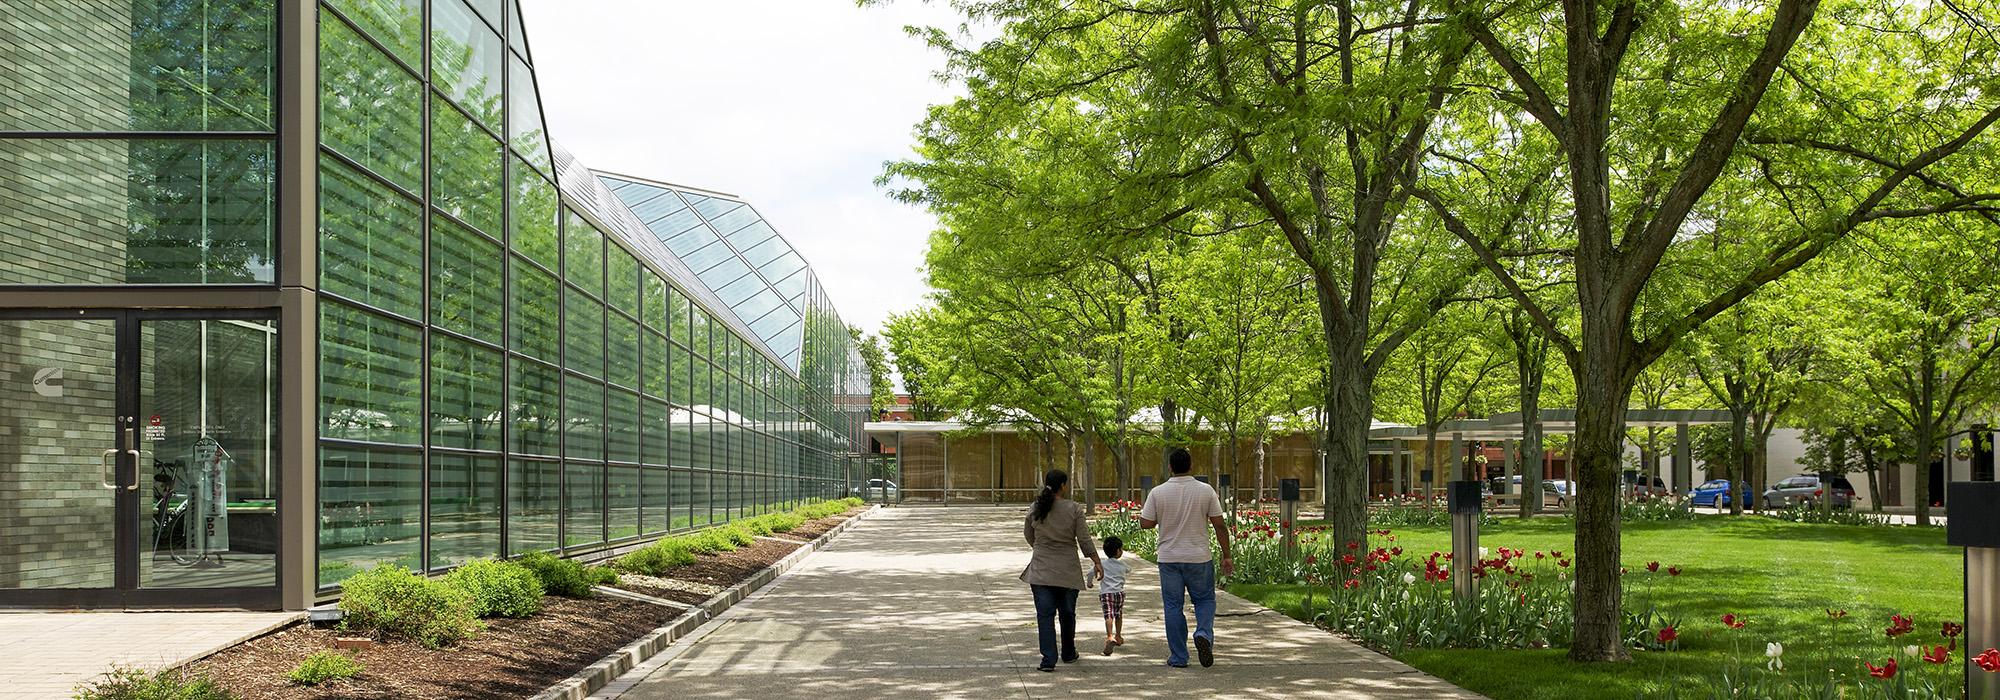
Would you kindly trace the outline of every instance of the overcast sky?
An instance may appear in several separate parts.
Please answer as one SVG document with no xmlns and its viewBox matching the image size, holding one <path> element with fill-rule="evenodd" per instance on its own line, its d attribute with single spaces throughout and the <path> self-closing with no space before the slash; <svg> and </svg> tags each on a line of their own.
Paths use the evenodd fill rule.
<svg viewBox="0 0 2000 700">
<path fill-rule="evenodd" d="M 919 272 L 924 244 L 936 221 L 927 212 L 892 201 L 872 183 L 885 162 L 910 155 L 912 129 L 929 105 L 946 101 L 958 92 L 933 79 L 942 57 L 902 31 L 907 24 L 957 26 L 947 7 L 904 0 L 887 7 L 858 8 L 849 0 L 522 0 L 522 10 L 550 134 L 590 167 L 736 194 L 753 204 L 812 265 L 845 321 L 875 333 L 889 314 L 916 306 L 926 290 Z"/>
</svg>

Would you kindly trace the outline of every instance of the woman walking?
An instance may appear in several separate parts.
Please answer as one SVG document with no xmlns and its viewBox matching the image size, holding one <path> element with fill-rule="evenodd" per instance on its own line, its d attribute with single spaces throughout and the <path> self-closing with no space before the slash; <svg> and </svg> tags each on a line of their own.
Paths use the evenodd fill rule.
<svg viewBox="0 0 2000 700">
<path fill-rule="evenodd" d="M 1024 523 L 1024 535 L 1033 548 L 1032 559 L 1019 578 L 1031 586 L 1036 610 L 1041 658 L 1038 670 L 1049 673 L 1055 669 L 1058 650 L 1056 627 L 1059 621 L 1061 629 L 1060 658 L 1063 663 L 1075 662 L 1080 657 L 1075 645 L 1075 608 L 1079 591 L 1086 586 L 1077 555 L 1079 551 L 1093 561 L 1092 579 L 1101 576 L 1102 563 L 1088 530 L 1083 507 L 1068 498 L 1069 476 L 1061 470 L 1050 470 L 1045 477 L 1044 484 Z"/>
</svg>

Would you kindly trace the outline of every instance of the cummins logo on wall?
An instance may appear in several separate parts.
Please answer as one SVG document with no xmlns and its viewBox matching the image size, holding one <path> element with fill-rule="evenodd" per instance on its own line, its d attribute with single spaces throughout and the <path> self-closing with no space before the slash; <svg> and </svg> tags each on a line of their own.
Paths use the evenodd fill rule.
<svg viewBox="0 0 2000 700">
<path fill-rule="evenodd" d="M 34 373 L 31 384 L 35 392 L 41 396 L 51 398 L 61 398 L 63 394 L 63 370 L 59 367 L 38 368 Z"/>
</svg>

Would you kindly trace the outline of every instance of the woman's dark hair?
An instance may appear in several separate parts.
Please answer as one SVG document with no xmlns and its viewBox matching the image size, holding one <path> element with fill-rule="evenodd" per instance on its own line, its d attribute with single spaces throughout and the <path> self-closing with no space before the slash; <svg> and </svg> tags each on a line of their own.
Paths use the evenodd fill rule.
<svg viewBox="0 0 2000 700">
<path fill-rule="evenodd" d="M 1031 510 L 1032 518 L 1037 521 L 1045 520 L 1053 507 L 1057 494 L 1068 481 L 1069 477 L 1066 473 L 1060 470 L 1051 470 L 1045 475 L 1043 487 L 1037 497 Z"/>
</svg>

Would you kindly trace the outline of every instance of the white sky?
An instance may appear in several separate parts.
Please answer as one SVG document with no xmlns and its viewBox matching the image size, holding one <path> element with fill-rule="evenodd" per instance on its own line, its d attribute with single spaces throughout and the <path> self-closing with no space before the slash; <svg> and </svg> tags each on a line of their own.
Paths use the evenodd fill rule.
<svg viewBox="0 0 2000 700">
<path fill-rule="evenodd" d="M 872 183 L 884 163 L 911 154 L 912 130 L 930 104 L 946 102 L 959 92 L 933 79 L 944 58 L 904 32 L 904 25 L 958 26 L 948 7 L 906 0 L 884 7 L 859 8 L 850 0 L 522 0 L 523 18 L 551 136 L 590 167 L 736 194 L 753 204 L 810 263 L 845 321 L 876 333 L 889 314 L 915 307 L 927 290 L 919 274 L 925 242 L 936 221 L 928 212 L 893 201 Z"/>
</svg>

